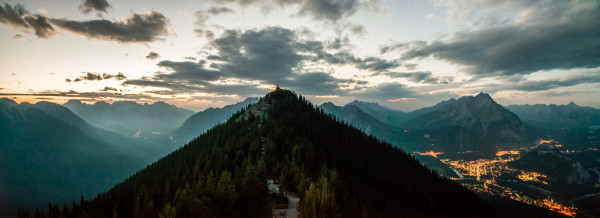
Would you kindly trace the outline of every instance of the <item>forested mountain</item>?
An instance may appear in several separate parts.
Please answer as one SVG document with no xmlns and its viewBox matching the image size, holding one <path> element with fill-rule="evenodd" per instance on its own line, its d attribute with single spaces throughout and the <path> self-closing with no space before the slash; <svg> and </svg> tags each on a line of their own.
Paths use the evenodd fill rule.
<svg viewBox="0 0 600 218">
<path fill-rule="evenodd" d="M 111 104 L 102 101 L 91 104 L 85 104 L 78 100 L 71 100 L 63 105 L 92 125 L 98 127 L 118 133 L 128 137 L 135 137 L 143 139 L 147 136 L 152 142 L 152 137 L 156 135 L 161 135 L 167 138 L 170 133 L 181 125 L 181 123 L 195 112 L 171 105 L 161 101 L 150 104 L 140 104 L 130 101 L 117 101 Z"/>
<path fill-rule="evenodd" d="M 83 201 L 67 212 L 61 212 L 56 205 L 50 212 L 56 215 L 62 214 L 68 217 L 87 215 L 103 217 L 252 217 L 259 209 L 266 192 L 265 178 L 270 177 L 279 178 L 280 187 L 298 195 L 301 199 L 299 207 L 302 217 L 362 217 L 439 216 L 493 216 L 490 206 L 471 192 L 454 182 L 441 177 L 422 166 L 411 156 L 394 147 L 345 124 L 336 121 L 334 117 L 315 107 L 303 98 L 289 91 L 279 89 L 268 94 L 257 103 L 233 115 L 227 122 L 216 126 L 184 146 L 90 201 Z"/>
<path fill-rule="evenodd" d="M 567 105 L 557 105 L 553 104 L 547 105 L 542 104 L 530 105 L 508 105 L 506 108 L 519 116 L 523 122 L 545 128 L 558 129 L 567 128 L 574 128 L 596 126 L 600 126 L 600 109 L 579 106 L 572 102 Z"/>
<path fill-rule="evenodd" d="M 211 128 L 217 124 L 225 122 L 230 116 L 251 104 L 257 102 L 258 98 L 248 98 L 241 102 L 231 105 L 224 106 L 223 108 L 209 108 L 203 111 L 197 113 L 187 118 L 179 128 L 174 131 L 173 136 L 177 142 L 182 143 L 186 143 L 197 136 Z"/>
<path fill-rule="evenodd" d="M 25 103 L 19 104 L 3 97 L 0 101 L 0 216 L 13 216 L 17 206 L 23 206 L 31 208 L 47 205 L 50 200 L 54 202 L 69 202 L 83 194 L 88 196 L 110 187 L 133 173 L 144 165 L 142 159 L 122 153 L 113 145 L 86 134 L 92 131 L 101 131 L 87 125 L 75 116 L 68 116 L 69 111 L 64 111 L 44 103 L 33 105 Z M 62 119 L 58 119 L 60 113 L 50 113 L 56 116 L 48 115 L 54 108 L 66 114 Z"/>
</svg>

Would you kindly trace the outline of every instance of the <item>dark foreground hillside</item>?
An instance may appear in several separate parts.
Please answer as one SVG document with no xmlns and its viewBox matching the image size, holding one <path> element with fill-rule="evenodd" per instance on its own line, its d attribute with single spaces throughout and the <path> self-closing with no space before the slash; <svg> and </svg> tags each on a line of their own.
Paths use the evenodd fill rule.
<svg viewBox="0 0 600 218">
<path fill-rule="evenodd" d="M 331 116 L 315 108 L 305 99 L 285 90 L 277 90 L 268 94 L 257 103 L 234 115 L 226 123 L 218 125 L 176 151 L 137 173 L 91 201 L 82 200 L 64 212 L 57 206 L 49 212 L 53 215 L 107 217 L 255 217 L 266 195 L 266 177 L 278 178 L 282 188 L 294 193 L 301 199 L 299 207 L 302 217 L 349 217 L 454 216 L 463 217 L 467 216 L 488 217 L 493 215 L 493 209 L 476 195 L 456 183 L 441 177 L 422 166 L 412 157 L 402 151 L 365 134 L 354 128 L 338 122 Z"/>
</svg>

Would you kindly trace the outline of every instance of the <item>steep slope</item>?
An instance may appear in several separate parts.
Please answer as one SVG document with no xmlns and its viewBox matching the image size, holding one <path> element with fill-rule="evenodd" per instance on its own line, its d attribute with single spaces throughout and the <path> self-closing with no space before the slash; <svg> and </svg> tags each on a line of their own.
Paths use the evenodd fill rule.
<svg viewBox="0 0 600 218">
<path fill-rule="evenodd" d="M 110 144 L 94 139 L 75 127 L 46 113 L 33 105 L 17 103 L 3 97 L 0 101 L 0 216 L 13 216 L 17 206 L 24 206 L 31 208 L 44 206 L 51 200 L 58 202 L 69 202 L 82 194 L 88 196 L 108 188 L 132 173 L 143 165 L 140 160 L 132 156 L 120 154 Z"/>
<path fill-rule="evenodd" d="M 564 128 L 574 128 L 596 126 L 600 126 L 600 109 L 579 106 L 572 102 L 567 105 L 556 105 L 552 104 L 548 105 L 541 104 L 531 105 L 508 105 L 506 108 L 519 116 L 523 122 L 545 128 L 561 129 Z"/>
<path fill-rule="evenodd" d="M 145 217 L 167 216 L 176 217 L 252 217 L 263 202 L 266 177 L 279 178 L 280 187 L 296 194 L 301 200 L 298 206 L 305 217 L 359 217 L 365 215 L 372 217 L 427 216 L 490 216 L 490 207 L 475 195 L 455 182 L 442 178 L 423 167 L 411 156 L 348 125 L 336 122 L 334 118 L 315 108 L 307 101 L 289 91 L 279 89 L 268 94 L 257 103 L 234 115 L 225 123 L 216 126 L 173 153 L 146 168 L 90 202 L 85 202 L 75 207 L 71 214 L 89 213 L 94 216 Z"/>
<path fill-rule="evenodd" d="M 258 98 L 248 98 L 243 101 L 235 104 L 226 106 L 222 108 L 209 108 L 203 111 L 197 113 L 193 115 L 186 119 L 180 127 L 173 133 L 173 137 L 180 143 L 185 143 L 198 136 L 202 133 L 206 131 L 217 124 L 224 122 L 232 115 L 242 109 L 246 107 L 250 104 L 258 102 Z"/>
<path fill-rule="evenodd" d="M 481 93 L 476 96 L 466 96 L 452 102 L 447 103 L 435 110 L 417 117 L 407 122 L 406 127 L 414 129 L 438 129 L 452 127 L 468 129 L 468 134 L 481 144 L 490 148 L 494 146 L 501 145 L 524 143 L 528 141 L 528 130 L 516 115 L 499 105 L 487 94 Z"/>
<path fill-rule="evenodd" d="M 118 133 L 128 137 L 134 137 L 142 138 L 146 137 L 151 138 L 155 135 L 162 135 L 167 138 L 169 133 L 180 126 L 185 119 L 194 114 L 194 112 L 171 105 L 161 101 L 150 104 L 139 104 L 129 101 L 117 101 L 111 104 L 104 102 L 97 102 L 94 104 L 86 104 L 76 100 L 71 100 L 63 105 L 92 125 L 98 127 Z"/>
</svg>

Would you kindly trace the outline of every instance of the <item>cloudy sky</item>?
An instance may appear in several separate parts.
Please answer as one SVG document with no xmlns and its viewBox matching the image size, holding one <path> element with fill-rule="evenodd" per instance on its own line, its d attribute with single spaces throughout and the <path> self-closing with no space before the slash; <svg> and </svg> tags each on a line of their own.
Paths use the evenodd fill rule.
<svg viewBox="0 0 600 218">
<path fill-rule="evenodd" d="M 485 92 L 502 104 L 566 104 L 571 101 L 581 105 L 600 108 L 600 0 L 439 0 L 423 1 L 401 0 L 194 0 L 186 1 L 112 0 L 0 0 L 0 97 L 8 97 L 18 101 L 51 101 L 62 103 L 70 99 L 79 99 L 87 102 L 125 100 L 141 102 L 163 101 L 194 110 L 234 103 L 248 97 L 265 95 L 276 84 L 306 96 L 317 104 L 328 101 L 343 104 L 356 99 L 378 103 L 393 108 L 408 111 L 434 104 L 442 100 Z"/>
</svg>

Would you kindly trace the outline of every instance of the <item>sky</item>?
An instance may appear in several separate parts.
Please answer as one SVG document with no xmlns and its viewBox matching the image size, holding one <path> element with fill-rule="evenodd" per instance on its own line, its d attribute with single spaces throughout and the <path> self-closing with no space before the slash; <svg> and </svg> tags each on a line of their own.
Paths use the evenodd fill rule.
<svg viewBox="0 0 600 218">
<path fill-rule="evenodd" d="M 490 94 L 499 104 L 565 104 L 569 103 L 600 108 L 600 0 L 435 0 L 425 1 L 397 0 L 188 0 L 176 1 L 124 0 L 0 0 L 0 96 L 23 102 L 49 101 L 59 103 L 74 99 L 90 103 L 101 101 L 165 102 L 196 111 L 211 107 L 219 107 L 241 101 L 248 97 L 262 96 L 278 86 L 305 96 L 315 104 L 330 102 L 341 105 L 357 99 L 405 111 L 409 111 L 433 105 L 443 100 L 484 92 Z"/>
</svg>

